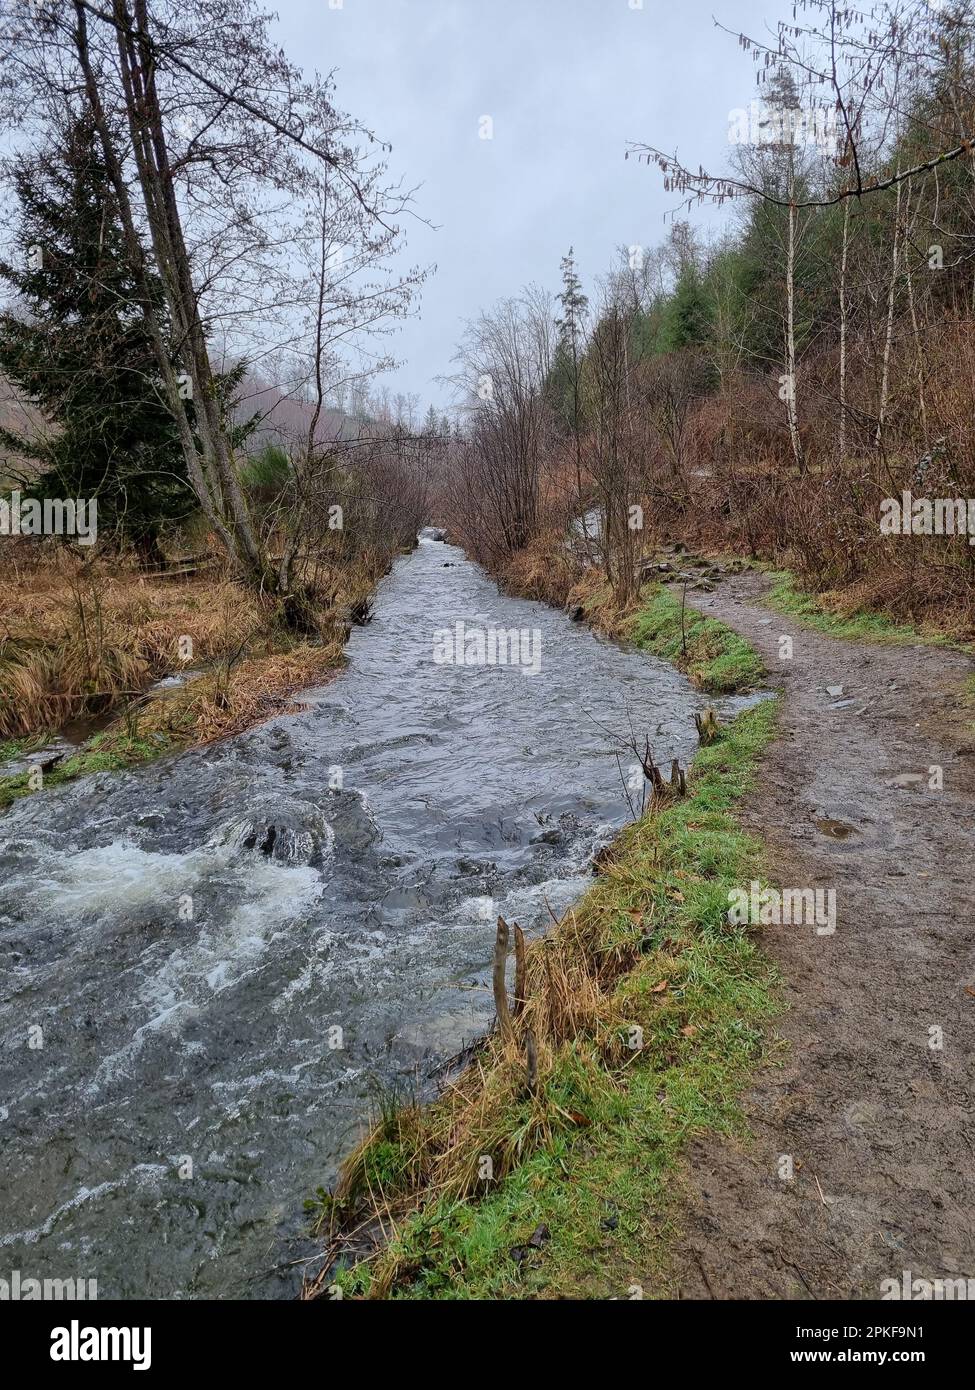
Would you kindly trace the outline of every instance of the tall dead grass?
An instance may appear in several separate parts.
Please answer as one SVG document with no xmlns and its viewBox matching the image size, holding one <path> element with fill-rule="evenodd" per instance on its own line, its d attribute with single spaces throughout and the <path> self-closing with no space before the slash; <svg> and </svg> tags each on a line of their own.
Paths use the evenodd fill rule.
<svg viewBox="0 0 975 1390">
<path fill-rule="evenodd" d="M 586 1116 L 558 1102 L 552 1079 L 567 1066 L 584 1078 L 585 1088 L 603 1092 L 617 1088 L 632 1053 L 625 1040 L 634 1018 L 632 999 L 624 1004 L 613 988 L 640 958 L 645 928 L 643 914 L 635 913 L 622 931 L 605 905 L 612 900 L 614 875 L 630 872 L 611 863 L 606 872 L 606 890 L 581 911 L 570 911 L 548 935 L 527 945 L 523 1002 L 512 1017 L 510 1030 L 496 1031 L 483 1040 L 472 1060 L 432 1104 L 391 1105 L 345 1160 L 331 1202 L 317 1229 L 336 1238 L 363 1214 L 389 1229 L 422 1205 L 441 1200 L 463 1200 L 484 1194 L 483 1156 L 492 1155 L 491 1185 L 510 1175 L 531 1153 L 550 1145 L 560 1132 L 575 1132 L 589 1123 Z M 401 1271 L 396 1255 L 382 1258 L 369 1296 L 384 1298 Z M 312 1284 L 304 1296 L 315 1297 L 322 1291 Z"/>
<path fill-rule="evenodd" d="M 4 610 L 0 628 L 0 736 L 11 738 L 58 728 L 68 721 L 100 713 L 143 691 L 151 682 L 181 667 L 206 662 L 250 640 L 268 623 L 261 599 L 221 578 L 163 581 L 98 561 L 79 564 L 57 553 L 49 560 L 31 567 L 20 567 L 3 582 Z"/>
<path fill-rule="evenodd" d="M 621 605 L 606 577 L 604 569 L 598 565 L 583 566 L 578 554 L 567 548 L 564 537 L 556 533 L 546 533 L 509 558 L 497 577 L 504 590 L 519 596 L 566 608 L 586 621 L 588 625 L 605 636 L 620 639 L 628 635 L 640 602 L 637 594 L 630 603 Z"/>
<path fill-rule="evenodd" d="M 120 734 L 133 726 L 142 740 L 162 734 L 170 741 L 203 744 L 240 732 L 276 715 L 301 709 L 291 698 L 297 690 L 306 689 L 327 678 L 342 663 L 343 643 L 334 640 L 318 644 L 302 643 L 291 650 L 232 663 L 218 662 L 210 672 L 173 694 L 161 695 L 138 707 L 132 715 L 119 720 L 114 730 Z M 104 748 L 111 749 L 112 731 L 101 741 Z"/>
<path fill-rule="evenodd" d="M 323 603 L 312 611 L 319 628 L 318 636 L 296 646 L 275 601 L 236 583 L 220 571 L 169 579 L 144 575 L 137 567 L 99 559 L 79 561 L 63 550 L 47 549 L 41 557 L 11 564 L 2 580 L 3 605 L 0 632 L 0 738 L 19 738 L 56 730 L 71 721 L 103 714 L 138 696 L 160 678 L 187 668 L 214 668 L 177 698 L 171 696 L 140 710 L 139 721 L 159 730 L 173 720 L 204 740 L 245 727 L 281 699 L 337 663 L 351 610 L 370 593 L 376 579 L 372 557 L 362 555 L 345 567 L 332 566 L 316 575 Z"/>
</svg>

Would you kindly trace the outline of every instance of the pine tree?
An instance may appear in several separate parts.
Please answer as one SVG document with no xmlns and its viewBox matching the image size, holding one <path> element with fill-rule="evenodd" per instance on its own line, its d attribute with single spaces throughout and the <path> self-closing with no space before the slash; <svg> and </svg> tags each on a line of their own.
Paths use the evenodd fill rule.
<svg viewBox="0 0 975 1390">
<path fill-rule="evenodd" d="M 72 119 L 62 144 L 13 164 L 13 186 L 20 209 L 11 264 L 0 259 L 0 277 L 16 293 L 15 305 L 0 314 L 0 369 L 56 428 L 47 439 L 29 439 L 0 430 L 0 446 L 33 461 L 38 473 L 29 482 L 32 497 L 97 498 L 99 533 L 135 545 L 146 560 L 157 558 L 160 529 L 196 509 L 196 499 L 185 479 L 185 467 L 172 418 L 157 388 L 157 367 L 129 268 L 115 202 L 91 119 L 83 112 Z"/>
<path fill-rule="evenodd" d="M 560 263 L 562 289 L 557 298 L 562 310 L 562 317 L 556 319 L 558 337 L 549 384 L 549 394 L 557 414 L 568 431 L 577 432 L 581 424 L 579 376 L 584 344 L 584 327 L 588 301 L 575 265 L 572 247 Z"/>
<path fill-rule="evenodd" d="M 662 346 L 664 351 L 675 351 L 682 348 L 704 345 L 709 339 L 712 327 L 713 309 L 703 278 L 695 264 L 688 264 L 680 273 L 671 298 L 665 310 L 662 334 Z"/>
</svg>

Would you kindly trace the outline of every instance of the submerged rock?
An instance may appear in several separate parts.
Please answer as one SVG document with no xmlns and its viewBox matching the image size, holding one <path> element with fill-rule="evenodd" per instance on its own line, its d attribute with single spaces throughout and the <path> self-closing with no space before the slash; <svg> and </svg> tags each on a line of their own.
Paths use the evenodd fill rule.
<svg viewBox="0 0 975 1390">
<path fill-rule="evenodd" d="M 231 821 L 217 831 L 211 842 L 235 847 L 258 854 L 282 864 L 291 866 L 318 863 L 332 854 L 335 837 L 334 832 L 322 812 L 304 801 L 276 798 L 267 803 L 257 812 Z"/>
</svg>

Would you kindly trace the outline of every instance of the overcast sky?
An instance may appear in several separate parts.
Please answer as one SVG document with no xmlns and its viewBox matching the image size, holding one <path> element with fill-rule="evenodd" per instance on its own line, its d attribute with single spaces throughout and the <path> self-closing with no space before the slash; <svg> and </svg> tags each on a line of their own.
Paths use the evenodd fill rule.
<svg viewBox="0 0 975 1390">
<path fill-rule="evenodd" d="M 391 171 L 420 187 L 416 209 L 437 226 L 410 225 L 408 259 L 439 267 L 424 288 L 419 312 L 390 345 L 404 365 L 388 379 L 392 391 L 416 392 L 423 403 L 449 404 L 449 392 L 435 382 L 449 367 L 465 318 L 530 282 L 558 289 L 560 259 L 571 244 L 587 287 L 610 266 L 619 245 L 654 245 L 668 234 L 664 216 L 677 200 L 663 191 L 659 171 L 623 158 L 628 141 L 648 141 L 707 167 L 723 168 L 728 155 L 729 113 L 755 99 L 755 63 L 712 19 L 757 36 L 791 13 L 791 0 L 642 0 L 557 0 L 340 0 L 278 0 L 282 46 L 307 68 L 336 71 L 338 104 L 392 144 Z M 483 115 L 493 121 L 493 139 L 478 138 Z M 695 221 L 714 224 L 715 214 L 697 213 Z"/>
</svg>

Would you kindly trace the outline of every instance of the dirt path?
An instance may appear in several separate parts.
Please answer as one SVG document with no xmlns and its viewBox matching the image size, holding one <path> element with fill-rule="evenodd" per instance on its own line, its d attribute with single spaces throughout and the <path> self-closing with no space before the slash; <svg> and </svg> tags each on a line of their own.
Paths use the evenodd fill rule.
<svg viewBox="0 0 975 1390">
<path fill-rule="evenodd" d="M 762 927 L 764 944 L 783 972 L 789 1011 L 778 1023 L 792 1049 L 761 1073 L 745 1104 L 755 1139 L 746 1150 L 715 1138 L 691 1147 L 691 1206 L 680 1254 L 679 1291 L 684 1298 L 878 1298 L 885 1278 L 975 1277 L 975 996 L 975 912 L 975 734 L 958 707 L 958 684 L 974 667 L 964 656 L 924 647 L 892 647 L 828 638 L 760 605 L 760 577 L 728 577 L 712 595 L 692 593 L 693 605 L 727 622 L 754 643 L 784 693 L 781 736 L 766 754 L 760 788 L 746 808 L 745 820 L 770 846 L 769 881 L 778 886 L 836 888 L 837 928 L 832 937 L 807 926 Z M 796 1174 L 790 1182 L 778 1176 L 781 1155 L 792 1155 Z M 794 637 L 794 659 L 779 659 L 780 634 Z M 944 790 L 929 790 L 930 766 L 943 767 Z M 853 827 L 845 839 L 831 835 L 823 820 Z M 943 1030 L 943 1048 L 931 1047 L 933 1027 Z M 830 697 L 824 687 L 842 685 L 842 696 Z"/>
</svg>

